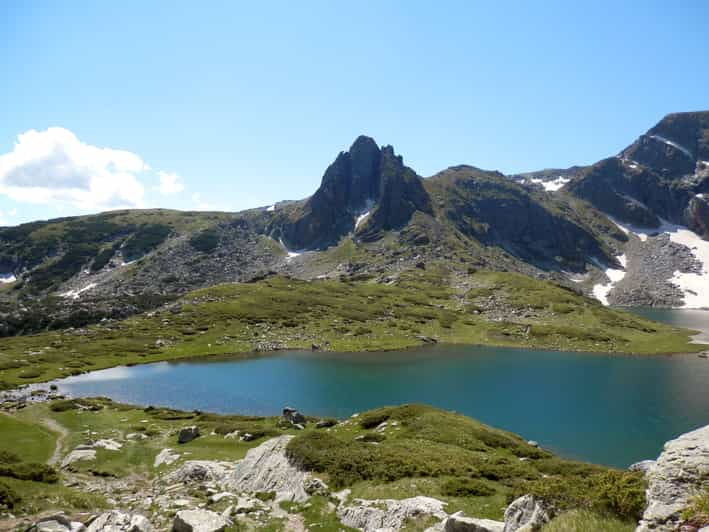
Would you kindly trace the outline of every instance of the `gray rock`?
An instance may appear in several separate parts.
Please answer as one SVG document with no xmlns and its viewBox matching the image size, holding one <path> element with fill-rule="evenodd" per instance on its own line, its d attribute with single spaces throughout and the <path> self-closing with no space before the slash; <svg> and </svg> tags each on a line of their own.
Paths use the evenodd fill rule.
<svg viewBox="0 0 709 532">
<path fill-rule="evenodd" d="M 179 430 L 178 435 L 178 443 L 181 444 L 187 443 L 195 439 L 200 436 L 200 432 L 198 427 L 193 425 L 193 426 L 184 427 Z"/>
<path fill-rule="evenodd" d="M 233 491 L 251 493 L 276 491 L 276 500 L 289 500 L 297 502 L 304 502 L 308 497 L 304 488 L 306 473 L 290 463 L 285 453 L 286 447 L 292 436 L 281 436 L 269 440 L 248 451 L 244 459 L 237 463 L 232 474 L 225 483 L 225 487 L 229 488 Z"/>
<path fill-rule="evenodd" d="M 201 509 L 196 509 L 192 510 L 182 510 L 177 513 L 174 519 L 172 530 L 175 532 L 220 532 L 230 525 L 229 521 L 221 515 L 212 511 Z"/>
<path fill-rule="evenodd" d="M 471 518 L 463 516 L 462 512 L 457 512 L 449 517 L 445 522 L 444 527 L 444 532 L 502 532 L 506 523 L 487 519 L 483 519 Z"/>
<path fill-rule="evenodd" d="M 545 524 L 551 520 L 552 516 L 550 509 L 546 507 L 542 501 L 533 496 L 528 494 L 518 498 L 509 505 L 505 511 L 504 518 L 504 532 L 536 532 L 542 529 Z"/>
<path fill-rule="evenodd" d="M 184 484 L 210 482 L 222 483 L 228 478 L 232 468 L 229 463 L 203 460 L 191 460 L 186 462 L 165 477 L 166 482 L 171 483 L 175 483 L 179 482 Z"/>
<path fill-rule="evenodd" d="M 96 459 L 96 449 L 86 448 L 86 446 L 79 446 L 72 451 L 63 459 L 61 463 L 61 467 L 64 468 L 76 462 L 81 461 L 91 461 Z"/>
<path fill-rule="evenodd" d="M 629 471 L 638 472 L 645 474 L 649 472 L 651 468 L 655 466 L 656 460 L 644 460 L 630 465 L 628 468 Z"/>
<path fill-rule="evenodd" d="M 153 529 L 149 521 L 143 515 L 126 513 L 118 510 L 114 510 L 104 513 L 95 518 L 88 526 L 87 532 L 151 532 Z"/>
<path fill-rule="evenodd" d="M 528 442 L 527 440 L 527 444 L 533 447 L 539 447 L 539 443 L 537 441 L 533 440 L 529 440 Z"/>
<path fill-rule="evenodd" d="M 683 435 L 666 443 L 663 451 L 657 460 L 655 466 L 647 473 L 648 487 L 646 491 L 647 506 L 636 532 L 659 531 L 675 531 L 681 522 L 681 513 L 689 504 L 691 500 L 697 493 L 709 488 L 709 425 Z"/>
<path fill-rule="evenodd" d="M 64 514 L 57 514 L 56 515 L 48 516 L 41 519 L 32 525 L 28 530 L 28 532 L 83 532 L 87 529 L 82 523 L 70 521 Z"/>
<path fill-rule="evenodd" d="M 295 409 L 290 407 L 285 407 L 282 412 L 283 418 L 287 421 L 293 424 L 299 424 L 303 425 L 306 423 L 306 419 L 304 415 Z"/>
<path fill-rule="evenodd" d="M 154 460 L 154 467 L 158 467 L 163 464 L 168 465 L 173 463 L 178 460 L 180 455 L 178 453 L 174 453 L 171 449 L 167 448 L 160 451 Z"/>
<path fill-rule="evenodd" d="M 399 530 L 407 519 L 430 516 L 443 520 L 449 516 L 443 511 L 445 503 L 433 498 L 421 496 L 399 500 L 388 499 L 372 500 L 355 499 L 352 505 L 340 506 L 337 511 L 338 517 L 344 525 L 366 531 L 386 529 Z"/>
<path fill-rule="evenodd" d="M 309 495 L 318 495 L 327 496 L 329 493 L 329 487 L 325 482 L 318 478 L 309 478 L 304 481 L 304 488 L 305 492 Z"/>
</svg>

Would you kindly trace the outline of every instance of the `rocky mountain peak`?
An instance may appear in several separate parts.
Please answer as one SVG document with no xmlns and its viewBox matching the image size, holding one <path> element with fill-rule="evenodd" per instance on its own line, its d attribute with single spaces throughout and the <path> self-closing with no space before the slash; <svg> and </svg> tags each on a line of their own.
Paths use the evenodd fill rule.
<svg viewBox="0 0 709 532">
<path fill-rule="evenodd" d="M 368 238 L 375 238 L 379 231 L 395 228 L 406 223 L 415 210 L 431 211 L 430 201 L 421 183 L 421 178 L 403 164 L 403 157 L 396 155 L 393 146 L 379 147 L 373 138 L 361 135 L 355 140 L 348 151 L 341 152 L 325 172 L 320 187 L 285 223 L 276 228 L 288 248 L 301 249 L 324 248 L 338 241 L 342 236 L 359 229 L 358 219 L 367 213 L 366 225 Z"/>
</svg>

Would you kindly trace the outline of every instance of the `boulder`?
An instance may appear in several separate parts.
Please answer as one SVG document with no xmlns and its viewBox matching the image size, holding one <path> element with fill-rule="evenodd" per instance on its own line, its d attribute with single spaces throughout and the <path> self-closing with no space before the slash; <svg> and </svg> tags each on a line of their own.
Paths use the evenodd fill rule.
<svg viewBox="0 0 709 532">
<path fill-rule="evenodd" d="M 651 468 L 655 466 L 656 460 L 644 460 L 630 465 L 628 468 L 629 471 L 638 472 L 645 474 L 649 472 Z"/>
<path fill-rule="evenodd" d="M 528 494 L 518 498 L 511 503 L 505 511 L 504 518 L 504 532 L 535 532 L 540 531 L 545 524 L 551 520 L 552 516 L 551 510 L 540 500 L 532 495 Z"/>
<path fill-rule="evenodd" d="M 226 480 L 230 473 L 232 468 L 231 464 L 222 462 L 201 460 L 190 460 L 183 464 L 174 471 L 168 474 L 164 479 L 169 483 L 175 483 L 179 482 L 184 484 L 210 482 L 220 483 Z"/>
<path fill-rule="evenodd" d="M 304 488 L 305 492 L 309 495 L 318 495 L 327 496 L 329 493 L 329 488 L 327 484 L 322 480 L 318 478 L 309 478 L 304 481 Z"/>
<path fill-rule="evenodd" d="M 178 460 L 180 456 L 178 453 L 174 453 L 171 448 L 167 448 L 160 451 L 154 460 L 154 467 L 158 467 L 163 464 L 168 465 L 173 463 Z"/>
<path fill-rule="evenodd" d="M 111 451 L 118 451 L 122 448 L 122 444 L 114 440 L 110 439 L 103 439 L 97 441 L 93 443 L 92 448 L 100 448 Z"/>
<path fill-rule="evenodd" d="M 28 530 L 28 532 L 83 532 L 87 529 L 82 523 L 71 521 L 63 514 L 55 514 L 55 515 L 44 517 L 33 524 Z"/>
<path fill-rule="evenodd" d="M 177 513 L 174 519 L 172 530 L 175 532 L 222 532 L 230 523 L 226 518 L 219 514 L 209 510 L 201 509 L 194 509 L 192 510 L 182 510 Z"/>
<path fill-rule="evenodd" d="M 96 459 L 96 449 L 87 448 L 86 446 L 79 446 L 73 450 L 63 459 L 61 463 L 61 467 L 64 468 L 76 462 L 81 461 L 91 461 Z"/>
<path fill-rule="evenodd" d="M 286 446 L 293 436 L 281 436 L 268 440 L 248 451 L 244 459 L 237 463 L 232 474 L 225 483 L 225 487 L 237 492 L 255 493 L 260 492 L 275 492 L 277 501 L 286 500 L 302 502 L 309 498 L 304 488 L 306 473 L 298 468 L 289 461 L 286 455 Z"/>
<path fill-rule="evenodd" d="M 127 513 L 117 510 L 114 510 L 104 513 L 92 520 L 88 526 L 87 532 L 152 532 L 153 529 L 149 521 L 143 515 Z"/>
<path fill-rule="evenodd" d="M 198 427 L 193 425 L 193 426 L 184 427 L 179 430 L 178 435 L 178 443 L 181 444 L 187 443 L 195 439 L 200 436 L 200 432 Z"/>
<path fill-rule="evenodd" d="M 306 423 L 306 419 L 304 415 L 295 409 L 290 407 L 285 407 L 282 412 L 283 419 L 293 424 L 299 424 L 303 425 Z"/>
<path fill-rule="evenodd" d="M 659 531 L 675 531 L 681 523 L 681 513 L 690 503 L 692 498 L 698 493 L 709 488 L 709 425 L 699 429 L 682 435 L 666 443 L 663 451 L 652 468 L 646 474 L 648 485 L 646 492 L 647 506 L 636 532 Z"/>
<path fill-rule="evenodd" d="M 406 520 L 421 517 L 434 516 L 442 521 L 448 517 L 443 510 L 445 503 L 432 497 L 419 496 L 411 498 L 398 500 L 389 499 L 373 500 L 355 499 L 351 505 L 338 507 L 337 514 L 343 525 L 362 530 L 373 530 L 386 529 L 397 530 L 401 528 Z"/>
<path fill-rule="evenodd" d="M 462 512 L 457 512 L 449 517 L 445 522 L 444 527 L 444 532 L 502 532 L 506 523 L 487 519 L 481 519 L 465 517 Z"/>
</svg>

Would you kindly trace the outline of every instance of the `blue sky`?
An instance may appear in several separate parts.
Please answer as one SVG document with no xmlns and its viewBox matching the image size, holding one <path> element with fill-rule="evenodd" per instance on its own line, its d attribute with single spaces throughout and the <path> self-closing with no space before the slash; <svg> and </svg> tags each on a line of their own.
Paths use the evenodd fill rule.
<svg viewBox="0 0 709 532">
<path fill-rule="evenodd" d="M 510 172 L 589 163 L 619 151 L 668 112 L 709 109 L 709 3 L 701 0 L 676 2 L 531 2 L 422 1 L 306 2 L 70 2 L 5 0 L 0 9 L 0 225 L 100 210 L 124 205 L 238 210 L 306 196 L 315 190 L 327 165 L 360 134 L 372 135 L 380 144 L 392 144 L 412 168 L 426 177 L 450 165 L 463 163 Z"/>
</svg>

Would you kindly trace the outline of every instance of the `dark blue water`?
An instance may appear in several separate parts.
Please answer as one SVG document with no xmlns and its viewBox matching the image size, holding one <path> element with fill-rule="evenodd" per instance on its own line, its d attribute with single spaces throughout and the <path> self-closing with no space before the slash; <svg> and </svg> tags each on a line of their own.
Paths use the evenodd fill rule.
<svg viewBox="0 0 709 532">
<path fill-rule="evenodd" d="M 229 413 L 277 415 L 285 404 L 295 406 L 307 414 L 346 417 L 355 412 L 384 405 L 418 402 L 457 411 L 536 441 L 564 456 L 622 467 L 639 460 L 658 456 L 664 441 L 709 422 L 709 360 L 695 356 L 620 356 L 480 347 L 434 347 L 416 351 L 351 354 L 292 352 L 249 359 L 163 363 L 99 371 L 59 381 L 60 390 L 76 396 L 103 395 L 125 402 Z"/>
</svg>

